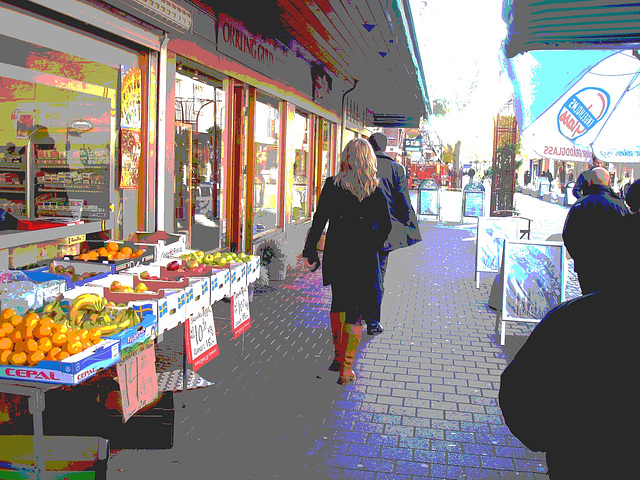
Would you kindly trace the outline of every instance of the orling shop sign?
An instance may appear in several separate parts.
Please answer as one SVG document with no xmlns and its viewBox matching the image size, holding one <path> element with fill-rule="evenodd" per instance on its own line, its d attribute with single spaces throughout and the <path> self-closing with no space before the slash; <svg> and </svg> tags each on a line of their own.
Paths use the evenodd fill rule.
<svg viewBox="0 0 640 480">
<path fill-rule="evenodd" d="M 259 36 L 256 36 L 249 32 L 240 21 L 221 13 L 219 17 L 218 26 L 217 50 L 225 55 L 243 63 L 253 69 L 266 74 L 270 73 L 274 66 L 276 49 L 275 46 Z"/>
</svg>

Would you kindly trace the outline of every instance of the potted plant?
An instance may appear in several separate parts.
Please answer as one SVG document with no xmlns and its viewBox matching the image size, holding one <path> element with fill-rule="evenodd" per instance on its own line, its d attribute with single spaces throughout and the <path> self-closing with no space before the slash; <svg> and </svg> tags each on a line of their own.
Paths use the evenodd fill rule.
<svg viewBox="0 0 640 480">
<path fill-rule="evenodd" d="M 261 273 L 260 282 L 266 284 L 270 280 L 284 280 L 286 276 L 286 271 L 287 267 L 296 265 L 296 254 L 291 248 L 287 248 L 286 234 L 280 233 L 266 239 L 256 246 L 256 254 L 260 257 L 261 265 Z"/>
</svg>

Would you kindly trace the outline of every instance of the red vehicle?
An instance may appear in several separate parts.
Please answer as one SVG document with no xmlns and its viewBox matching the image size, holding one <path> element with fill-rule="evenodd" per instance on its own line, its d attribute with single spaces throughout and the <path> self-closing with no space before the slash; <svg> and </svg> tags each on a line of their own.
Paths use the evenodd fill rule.
<svg viewBox="0 0 640 480">
<path fill-rule="evenodd" d="M 442 186 L 448 186 L 450 183 L 450 174 L 448 165 L 440 162 L 432 161 L 424 161 L 420 162 L 413 162 L 409 164 L 408 181 L 409 188 L 418 188 L 422 181 L 430 178 L 435 180 Z"/>
</svg>

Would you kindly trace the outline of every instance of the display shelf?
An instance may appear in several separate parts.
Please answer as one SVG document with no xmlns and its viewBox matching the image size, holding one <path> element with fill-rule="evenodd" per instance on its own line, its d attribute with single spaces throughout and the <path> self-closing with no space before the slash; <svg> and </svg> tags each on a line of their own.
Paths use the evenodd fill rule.
<svg viewBox="0 0 640 480">
<path fill-rule="evenodd" d="M 23 163 L 19 162 L 0 162 L 0 171 L 19 171 L 24 172 L 25 170 L 25 166 Z"/>
</svg>

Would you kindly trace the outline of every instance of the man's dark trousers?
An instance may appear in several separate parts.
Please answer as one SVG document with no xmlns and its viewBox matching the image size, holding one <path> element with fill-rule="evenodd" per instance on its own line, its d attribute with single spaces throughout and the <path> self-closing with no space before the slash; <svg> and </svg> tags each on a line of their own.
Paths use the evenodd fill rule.
<svg viewBox="0 0 640 480">
<path fill-rule="evenodd" d="M 384 290 L 384 282 L 388 261 L 389 251 L 379 251 L 380 275 L 380 281 L 374 297 L 367 301 L 362 313 L 363 319 L 366 323 L 369 329 L 374 328 L 379 325 L 381 317 L 381 307 Z"/>
</svg>

